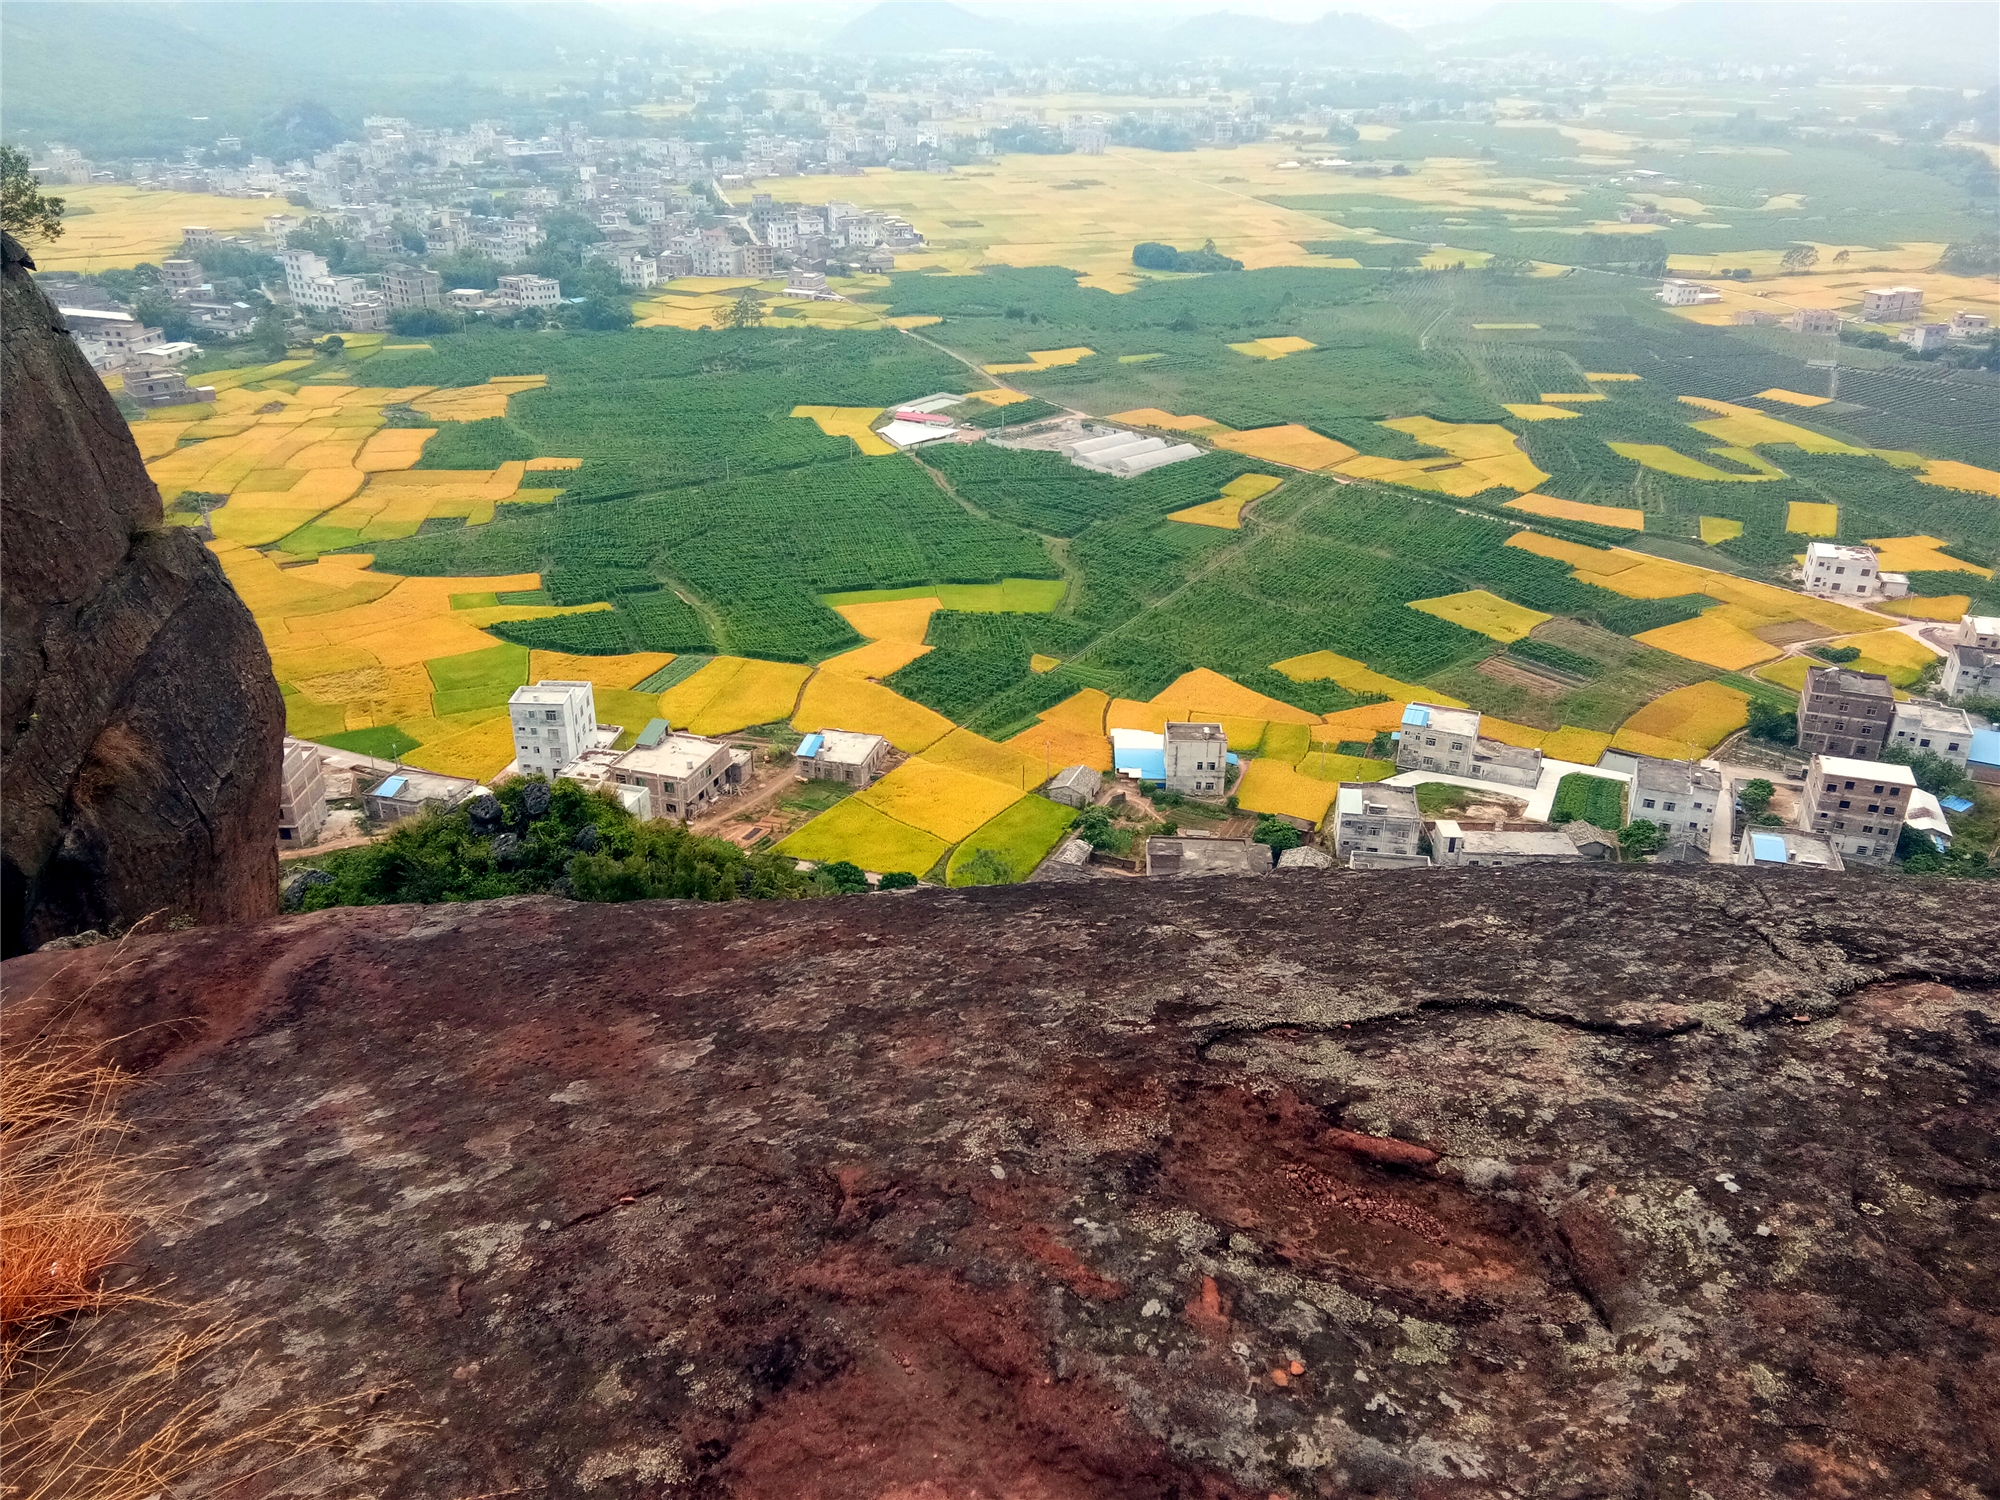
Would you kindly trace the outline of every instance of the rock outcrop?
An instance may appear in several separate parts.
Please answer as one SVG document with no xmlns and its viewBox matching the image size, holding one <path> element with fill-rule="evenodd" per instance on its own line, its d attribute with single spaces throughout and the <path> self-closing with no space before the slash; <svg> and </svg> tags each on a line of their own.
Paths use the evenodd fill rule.
<svg viewBox="0 0 2000 1500">
<path fill-rule="evenodd" d="M 1091 1497 L 1963 1497 L 2000 1489 L 2000 913 L 1951 884 L 1775 872 L 1544 869 L 1299 874 L 1287 880 L 1034 886 L 781 904 L 580 906 L 553 899 L 342 911 L 17 959 L 4 972 L 18 1024 L 75 1005 L 146 1079 L 130 1102 L 147 1144 L 178 1163 L 186 1226 L 135 1254 L 144 1272 L 260 1323 L 261 1355 L 224 1402 L 224 1423 L 401 1381 L 353 1452 L 291 1477 L 284 1493 L 327 1496 Z"/>
<path fill-rule="evenodd" d="M 0 699 L 0 880 L 5 881 L 0 940 L 7 955 L 85 928 L 120 929 L 150 917 L 160 924 L 232 922 L 276 913 L 276 831 L 284 706 L 255 623 L 201 542 L 185 528 L 164 526 L 161 500 L 119 410 L 27 273 L 31 263 L 11 236 L 5 240 L 0 505 L 6 545 L 0 561 L 0 650 L 6 665 Z"/>
</svg>

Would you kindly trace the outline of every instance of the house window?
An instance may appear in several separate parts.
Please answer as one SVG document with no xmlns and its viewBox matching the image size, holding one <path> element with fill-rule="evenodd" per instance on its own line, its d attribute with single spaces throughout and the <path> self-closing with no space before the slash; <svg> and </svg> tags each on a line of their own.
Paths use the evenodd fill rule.
<svg viewBox="0 0 2000 1500">
<path fill-rule="evenodd" d="M 1669 801 L 1664 804 L 1663 810 L 1669 812 L 1677 810 L 1677 805 L 1674 801 Z"/>
<path fill-rule="evenodd" d="M 555 723 L 559 722 L 559 713 L 555 710 L 546 710 L 544 716 L 544 722 L 549 723 Z"/>
</svg>

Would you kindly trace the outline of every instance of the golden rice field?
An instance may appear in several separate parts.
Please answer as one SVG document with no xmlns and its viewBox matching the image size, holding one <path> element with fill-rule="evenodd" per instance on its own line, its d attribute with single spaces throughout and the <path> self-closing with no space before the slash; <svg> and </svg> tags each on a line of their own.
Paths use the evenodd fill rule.
<svg viewBox="0 0 2000 1500">
<path fill-rule="evenodd" d="M 1922 669 L 1938 659 L 1939 654 L 1909 635 L 1894 629 L 1878 630 L 1842 637 L 1831 644 L 1859 649 L 1862 655 L 1850 665 L 1861 671 L 1882 674 L 1898 687 L 1906 687 L 1916 680 Z"/>
<path fill-rule="evenodd" d="M 1556 405 L 1529 403 L 1506 403 L 1503 408 L 1517 419 L 1531 421 L 1574 419 L 1578 417 L 1578 413 Z"/>
<path fill-rule="evenodd" d="M 645 652 L 613 656 L 582 656 L 536 649 L 530 652 L 527 680 L 532 683 L 545 680 L 568 681 L 590 681 L 598 691 L 627 691 L 676 659 L 672 653 Z"/>
<path fill-rule="evenodd" d="M 1544 737 L 1540 747 L 1545 757 L 1580 765 L 1595 766 L 1604 752 L 1610 747 L 1613 735 L 1566 725 Z"/>
<path fill-rule="evenodd" d="M 1740 520 L 1703 516 L 1699 518 L 1699 532 L 1701 541 L 1710 546 L 1742 536 L 1745 524 Z"/>
<path fill-rule="evenodd" d="M 1399 460 L 1362 456 L 1351 458 L 1337 465 L 1338 471 L 1351 476 L 1389 482 L 1466 498 L 1496 486 L 1530 492 L 1551 476 L 1536 468 L 1511 431 L 1495 424 L 1452 424 L 1421 416 L 1385 421 L 1378 424 L 1450 455 L 1444 460 Z"/>
<path fill-rule="evenodd" d="M 1278 760 L 1294 765 L 1313 747 L 1312 726 L 1292 723 L 1269 723 L 1260 742 L 1255 748 L 1259 756 Z"/>
<path fill-rule="evenodd" d="M 1354 449 L 1298 424 L 1286 424 L 1247 431 L 1217 430 L 1210 435 L 1218 447 L 1268 461 L 1308 470 L 1319 470 L 1331 468 L 1356 455 Z"/>
<path fill-rule="evenodd" d="M 1085 358 L 1093 356 L 1096 351 L 1086 347 L 1077 347 L 1045 351 L 1029 351 L 1027 363 L 997 363 L 984 366 L 986 373 L 997 374 L 1032 372 L 1076 364 Z"/>
<path fill-rule="evenodd" d="M 792 726 L 802 732 L 833 728 L 881 735 L 897 748 L 912 753 L 921 752 L 957 727 L 940 714 L 872 681 L 838 674 L 816 673 L 807 681 L 792 717 Z"/>
<path fill-rule="evenodd" d="M 1540 393 L 1540 401 L 1544 403 L 1560 403 L 1568 405 L 1599 401 L 1608 399 L 1603 393 L 1593 392 L 1571 393 L 1545 393 Z"/>
<path fill-rule="evenodd" d="M 1062 665 L 1061 659 L 1040 653 L 1032 653 L 1030 659 L 1030 671 L 1037 674 L 1045 674 Z"/>
<path fill-rule="evenodd" d="M 1620 735 L 1631 732 L 1689 745 L 1704 754 L 1748 722 L 1749 695 L 1711 680 L 1674 690 L 1640 708 L 1621 726 Z"/>
<path fill-rule="evenodd" d="M 721 655 L 662 695 L 660 714 L 675 726 L 702 736 L 736 733 L 753 725 L 781 722 L 790 717 L 812 669 L 806 666 Z"/>
<path fill-rule="evenodd" d="M 1024 792 L 1039 785 L 1062 766 L 1058 764 L 1045 772 L 1043 760 L 1032 758 L 1015 747 L 994 742 L 967 729 L 954 730 L 925 750 L 919 759 L 969 774 L 983 777 L 1005 787 Z"/>
<path fill-rule="evenodd" d="M 1877 551 L 1879 563 L 1883 570 L 1897 572 L 1934 571 L 1963 571 L 1985 577 L 1993 577 L 1992 570 L 1948 555 L 1941 550 L 1947 543 L 1927 535 L 1902 537 L 1870 539 L 1866 544 Z"/>
<path fill-rule="evenodd" d="M 1921 481 L 1944 487 L 1984 494 L 2000 498 L 2000 472 L 1956 461 L 1927 461 L 1918 477 Z"/>
<path fill-rule="evenodd" d="M 1795 693 L 1802 693 L 1808 672 L 1815 663 L 1805 657 L 1794 655 L 1756 669 L 1752 675 L 1761 680 L 1784 687 Z"/>
<path fill-rule="evenodd" d="M 1545 517 L 1576 520 L 1637 531 L 1644 530 L 1645 513 L 1637 508 L 1608 506 L 1572 501 L 1536 494 L 1528 494 L 1507 503 L 1507 508 Z"/>
<path fill-rule="evenodd" d="M 1766 400 L 1804 408 L 1810 408 L 1832 403 L 1832 398 L 1801 393 L 1781 388 L 1771 388 L 1758 393 L 1755 399 Z"/>
<path fill-rule="evenodd" d="M 892 642 L 911 645 L 922 645 L 928 630 L 931 616 L 942 605 L 935 595 L 922 597 L 836 605 L 835 609 L 858 634 L 871 641 Z"/>
<path fill-rule="evenodd" d="M 1235 792 L 1239 808 L 1262 814 L 1279 814 L 1307 820 L 1316 826 L 1323 820 L 1339 789 L 1335 783 L 1303 774 L 1293 765 L 1260 757 L 1246 762 Z"/>
<path fill-rule="evenodd" d="M 811 420 L 829 437 L 849 437 L 864 456 L 883 456 L 895 454 L 896 448 L 873 431 L 871 424 L 882 415 L 882 408 L 867 408 L 800 405 L 791 410 L 791 417 Z"/>
<path fill-rule="evenodd" d="M 1426 600 L 1413 601 L 1407 606 L 1505 643 L 1523 639 L 1537 626 L 1548 621 L 1552 616 L 1523 607 L 1484 590 L 1472 590 Z"/>
<path fill-rule="evenodd" d="M 1024 792 L 982 775 L 919 757 L 912 757 L 851 799 L 950 844 L 956 844 L 1020 798 Z"/>
<path fill-rule="evenodd" d="M 1166 709 L 1173 717 L 1184 718 L 1192 714 L 1209 714 L 1279 722 L 1300 723 L 1316 722 L 1316 716 L 1307 711 L 1242 686 L 1227 677 L 1206 668 L 1196 668 L 1183 674 L 1151 700 L 1153 705 Z"/>
<path fill-rule="evenodd" d="M 65 270 L 92 273 L 150 263 L 155 265 L 180 251 L 186 226 L 204 226 L 223 233 L 263 232 L 263 219 L 275 206 L 267 200 L 148 190 L 127 186 L 95 185 L 60 188 L 57 192 L 73 215 L 65 219 L 61 239 L 34 248 L 35 263 L 43 271 Z"/>
<path fill-rule="evenodd" d="M 927 599 L 936 607 L 962 612 L 1047 613 L 1061 603 L 1068 586 L 1062 579 L 1037 579 L 1007 578 L 991 584 L 947 584 L 912 586 L 896 589 L 850 591 L 821 595 L 822 602 L 837 609 L 855 605 Z"/>
<path fill-rule="evenodd" d="M 1788 505 L 1786 528 L 1788 532 L 1815 537 L 1832 537 L 1838 534 L 1839 510 L 1837 504 L 1792 501 Z"/>
<path fill-rule="evenodd" d="M 822 661 L 819 665 L 819 671 L 879 680 L 892 674 L 930 651 L 930 646 L 894 640 L 873 640 L 862 646 Z"/>
<path fill-rule="evenodd" d="M 1227 432 L 1232 430 L 1209 417 L 1200 415 L 1178 416 L 1158 408 L 1139 408 L 1115 414 L 1108 419 L 1113 422 L 1193 433 Z"/>
<path fill-rule="evenodd" d="M 1710 482 L 1766 482 L 1783 476 L 1776 472 L 1749 474 L 1734 473 L 1717 468 L 1664 445 L 1618 442 L 1611 442 L 1606 445 L 1616 454 L 1657 472 Z"/>
<path fill-rule="evenodd" d="M 1071 765 L 1086 765 L 1103 773 L 1112 770 L 1112 750 L 1106 731 L 1106 716 L 1111 700 L 1099 689 L 1084 689 L 1038 715 L 1038 723 L 1018 733 L 1004 743 L 1028 758 L 1059 769 Z"/>
<path fill-rule="evenodd" d="M 934 867 L 950 847 L 945 841 L 900 821 L 861 801 L 858 795 L 844 799 L 777 844 L 774 851 L 791 857 L 826 862 L 847 860 L 866 870 L 882 873 L 904 871 L 921 876 Z"/>
<path fill-rule="evenodd" d="M 1912 596 L 1896 599 L 1875 601 L 1875 608 L 1881 612 L 1903 618 L 1941 622 L 1955 621 L 1970 611 L 1971 600 L 1969 595 L 1945 595 L 1929 597 Z"/>
<path fill-rule="evenodd" d="M 990 406 L 1003 407 L 1024 402 L 1033 399 L 1025 393 L 1003 387 L 997 387 L 968 393 L 967 399 L 976 399 Z"/>
<path fill-rule="evenodd" d="M 1768 643 L 1737 624 L 1711 611 L 1695 618 L 1641 633 L 1633 639 L 1686 658 L 1726 670 L 1742 670 L 1782 654 L 1782 648 Z"/>
<path fill-rule="evenodd" d="M 1401 703 L 1416 700 L 1451 707 L 1467 707 L 1459 700 L 1375 671 L 1360 661 L 1323 650 L 1272 663 L 1272 669 L 1297 681 L 1329 680 L 1351 692 L 1382 694 Z"/>
<path fill-rule="evenodd" d="M 1227 345 L 1233 350 L 1246 356 L 1263 360 L 1275 360 L 1319 347 L 1313 343 L 1295 335 L 1260 339 Z"/>
<path fill-rule="evenodd" d="M 1701 753 L 1700 747 L 1689 742 L 1643 732 L 1622 726 L 1613 737 L 1611 748 L 1633 754 L 1671 760 L 1697 759 Z"/>
<path fill-rule="evenodd" d="M 1393 762 L 1366 757 L 1341 754 L 1334 750 L 1331 742 L 1320 740 L 1314 748 L 1294 764 L 1293 768 L 1300 776 L 1327 783 L 1381 781 L 1393 776 L 1396 770 Z"/>
</svg>

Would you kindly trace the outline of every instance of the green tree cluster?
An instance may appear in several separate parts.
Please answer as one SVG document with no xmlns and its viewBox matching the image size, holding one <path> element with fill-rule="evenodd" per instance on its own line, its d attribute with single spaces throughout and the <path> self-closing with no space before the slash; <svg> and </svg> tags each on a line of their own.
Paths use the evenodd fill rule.
<svg viewBox="0 0 2000 1500">
<path fill-rule="evenodd" d="M 53 241 L 63 234 L 64 200 L 44 193 L 38 180 L 33 177 L 27 155 L 13 146 L 0 146 L 0 226 L 24 242 L 34 240 Z"/>
</svg>

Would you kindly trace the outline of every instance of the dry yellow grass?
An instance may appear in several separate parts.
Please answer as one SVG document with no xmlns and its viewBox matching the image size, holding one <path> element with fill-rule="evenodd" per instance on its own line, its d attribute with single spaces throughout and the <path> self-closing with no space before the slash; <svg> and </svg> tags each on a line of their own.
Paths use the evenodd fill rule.
<svg viewBox="0 0 2000 1500">
<path fill-rule="evenodd" d="M 932 595 L 920 598 L 838 605 L 835 610 L 865 639 L 921 644 L 927 633 L 931 615 L 941 607 L 941 601 Z"/>
<path fill-rule="evenodd" d="M 1472 590 L 1432 599 L 1412 601 L 1408 607 L 1448 621 L 1503 642 L 1512 642 L 1526 637 L 1534 628 L 1550 619 L 1550 615 L 1525 608 L 1484 590 Z"/>
<path fill-rule="evenodd" d="M 1699 520 L 1700 537 L 1703 543 L 1713 545 L 1741 536 L 1745 527 L 1743 521 L 1724 518 L 1701 516 Z"/>
<path fill-rule="evenodd" d="M 895 447 L 873 431 L 870 424 L 882 414 L 882 408 L 868 408 L 801 405 L 794 408 L 791 415 L 796 418 L 811 419 L 828 436 L 850 438 L 864 455 L 885 456 L 896 452 Z"/>
<path fill-rule="evenodd" d="M 1211 436 L 1218 447 L 1268 461 L 1308 470 L 1328 469 L 1357 455 L 1354 449 L 1298 424 L 1288 424 L 1245 431 L 1218 431 Z"/>
<path fill-rule="evenodd" d="M 1956 461 L 1934 461 L 1925 463 L 1922 473 L 1916 476 L 1923 482 L 1944 487 L 2000 497 L 2000 472 Z"/>
<path fill-rule="evenodd" d="M 1605 506 L 1528 493 L 1508 503 L 1506 508 L 1515 509 L 1530 514 L 1554 518 L 1578 520 L 1596 524 L 1633 530 L 1644 530 L 1645 513 L 1637 508 Z"/>
<path fill-rule="evenodd" d="M 1300 337 L 1284 336 L 1229 344 L 1229 348 L 1246 356 L 1263 360 L 1278 360 L 1319 346 Z"/>
<path fill-rule="evenodd" d="M 1027 363 L 1002 363 L 985 365 L 984 370 L 990 374 L 1029 372 L 1075 364 L 1096 353 L 1090 348 L 1078 346 L 1069 348 L 1045 351 L 1029 351 Z"/>
<path fill-rule="evenodd" d="M 1670 691 L 1642 707 L 1622 724 L 1621 730 L 1692 744 L 1705 752 L 1748 723 L 1748 694 L 1712 681 Z"/>
<path fill-rule="evenodd" d="M 1836 504 L 1792 501 L 1788 505 L 1786 529 L 1790 532 L 1815 537 L 1832 537 L 1838 534 L 1839 509 Z"/>
<path fill-rule="evenodd" d="M 1769 644 L 1742 627 L 1711 612 L 1695 618 L 1644 632 L 1633 639 L 1686 658 L 1726 670 L 1741 670 L 1782 654 L 1781 648 Z"/>
<path fill-rule="evenodd" d="M 1323 820 L 1338 790 L 1336 783 L 1304 774 L 1294 766 L 1278 760 L 1259 757 L 1246 762 L 1236 790 L 1238 806 L 1253 813 L 1280 814 L 1307 820 L 1316 826 Z"/>
<path fill-rule="evenodd" d="M 1528 421 L 1540 421 L 1578 418 L 1579 414 L 1556 405 L 1528 403 L 1506 403 L 1503 408 L 1518 419 Z"/>
<path fill-rule="evenodd" d="M 822 672 L 812 675 L 801 695 L 791 723 L 802 732 L 831 728 L 883 735 L 896 748 L 913 753 L 924 750 L 956 728 L 947 718 L 884 687 L 864 679 Z"/>
<path fill-rule="evenodd" d="M 1940 549 L 1947 544 L 1940 539 L 1926 535 L 1870 539 L 1866 544 L 1877 551 L 1879 564 L 1883 570 L 1897 572 L 1930 571 L 1962 571 L 1989 578 L 1993 576 L 1992 570 L 1945 554 Z"/>
<path fill-rule="evenodd" d="M 1023 790 L 970 771 L 914 756 L 860 793 L 854 799 L 890 817 L 953 845 L 960 841 L 1023 796 Z"/>
<path fill-rule="evenodd" d="M 1241 476 L 1223 487 L 1221 498 L 1171 513 L 1167 519 L 1225 529 L 1240 529 L 1242 511 L 1248 503 L 1279 487 L 1282 481 L 1275 476 L 1250 474 Z"/>
<path fill-rule="evenodd" d="M 994 742 L 961 727 L 954 730 L 924 751 L 920 759 L 985 778 L 1011 789 L 1024 792 L 1040 784 L 1050 773 L 1043 771 L 1043 758 L 1032 757 L 1013 746 Z"/>
<path fill-rule="evenodd" d="M 926 645 L 890 640 L 874 640 L 865 645 L 827 659 L 819 664 L 819 671 L 872 679 L 879 679 L 890 675 L 933 649 Z"/>
</svg>

